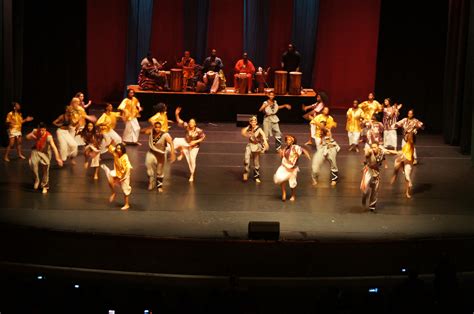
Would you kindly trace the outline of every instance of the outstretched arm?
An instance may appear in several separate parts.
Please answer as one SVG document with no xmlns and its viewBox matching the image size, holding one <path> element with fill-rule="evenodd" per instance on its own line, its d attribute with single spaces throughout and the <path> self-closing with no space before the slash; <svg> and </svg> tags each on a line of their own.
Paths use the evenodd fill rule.
<svg viewBox="0 0 474 314">
<path fill-rule="evenodd" d="M 306 149 L 302 147 L 303 154 L 309 159 L 307 160 L 311 160 L 310 154 L 309 153 Z"/>
<path fill-rule="evenodd" d="M 278 107 L 279 109 L 288 108 L 286 109 L 290 110 L 292 109 L 291 105 L 287 104 L 282 104 L 284 105 L 279 105 Z"/>
<path fill-rule="evenodd" d="M 179 126 L 184 127 L 184 121 L 180 118 L 179 113 L 180 113 L 182 108 L 178 106 L 175 111 L 175 114 L 176 120 Z M 168 122 L 170 122 L 169 120 Z"/>
<path fill-rule="evenodd" d="M 29 140 L 36 140 L 37 138 L 35 134 L 36 130 L 37 129 L 33 129 L 30 133 L 26 135 L 26 139 Z"/>
</svg>

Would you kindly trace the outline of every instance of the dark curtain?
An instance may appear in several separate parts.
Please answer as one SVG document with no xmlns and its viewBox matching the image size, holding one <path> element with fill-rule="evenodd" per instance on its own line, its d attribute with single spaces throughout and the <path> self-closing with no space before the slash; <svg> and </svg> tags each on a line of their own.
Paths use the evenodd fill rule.
<svg viewBox="0 0 474 314">
<path fill-rule="evenodd" d="M 472 36 L 474 36 L 474 21 L 472 13 L 471 0 L 449 0 L 448 32 L 446 50 L 443 113 L 444 118 L 443 122 L 445 142 L 450 144 L 459 145 L 463 153 L 469 153 L 471 147 L 472 111 L 472 90 L 473 62 L 474 52 L 472 44 Z"/>
<path fill-rule="evenodd" d="M 153 0 L 130 0 L 129 5 L 128 30 L 127 37 L 127 47 L 126 64 L 125 85 L 136 84 L 140 68 L 140 62 L 147 54 L 150 49 L 150 44 L 152 24 L 153 6 Z"/>
<path fill-rule="evenodd" d="M 293 42 L 303 58 L 301 58 L 302 83 L 304 87 L 312 86 L 312 76 L 315 53 L 315 44 L 319 12 L 319 0 L 295 0 L 293 8 L 293 31 L 292 36 Z"/>
<path fill-rule="evenodd" d="M 194 57 L 197 63 L 201 64 L 206 56 L 208 27 L 209 5 L 209 0 L 184 0 L 184 49 L 189 50 Z"/>
<path fill-rule="evenodd" d="M 265 68 L 267 63 L 266 57 L 268 37 L 269 7 L 269 0 L 262 0 L 258 1 L 252 0 L 244 0 L 244 11 L 243 50 L 249 54 L 249 59 L 253 62 L 255 66 Z"/>
</svg>

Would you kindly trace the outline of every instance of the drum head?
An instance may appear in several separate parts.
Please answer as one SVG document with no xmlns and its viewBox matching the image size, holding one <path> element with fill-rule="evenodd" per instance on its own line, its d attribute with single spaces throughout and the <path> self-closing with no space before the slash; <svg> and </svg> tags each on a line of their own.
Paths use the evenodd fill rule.
<svg viewBox="0 0 474 314">
<path fill-rule="evenodd" d="M 292 71 L 294 72 L 290 72 L 290 75 L 302 75 L 302 72 Z"/>
</svg>

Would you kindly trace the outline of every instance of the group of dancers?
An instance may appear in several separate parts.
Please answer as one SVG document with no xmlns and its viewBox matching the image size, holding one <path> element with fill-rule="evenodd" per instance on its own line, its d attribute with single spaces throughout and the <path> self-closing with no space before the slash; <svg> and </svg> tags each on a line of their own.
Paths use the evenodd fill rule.
<svg viewBox="0 0 474 314">
<path fill-rule="evenodd" d="M 155 114 L 148 119 L 149 125 L 142 129 L 138 121 L 143 108 L 132 90 L 127 90 L 127 96 L 114 112 L 112 104 L 106 104 L 105 111 L 98 119 L 93 115 L 87 114 L 86 109 L 91 103 L 85 104 L 83 92 L 76 94 L 60 116 L 52 122 L 56 127 L 57 146 L 45 123 L 40 123 L 25 138 L 35 142 L 28 162 L 34 174 L 34 189 L 42 188 L 42 193 L 47 193 L 49 186 L 49 169 L 53 154 L 60 167 L 69 159 L 74 165 L 79 146 L 84 146 L 84 168 L 94 168 L 93 179 L 99 179 L 99 168 L 104 169 L 111 192 L 109 201 L 113 202 L 116 196 L 115 187 L 119 185 L 124 195 L 123 211 L 129 209 L 132 189 L 130 182 L 132 166 L 127 154 L 127 145 L 139 145 L 140 132 L 148 136 L 148 148 L 145 163 L 149 180 L 148 189 L 163 192 L 164 168 L 166 162 L 170 163 L 185 158 L 190 171 L 189 182 L 195 181 L 196 161 L 200 146 L 207 136 L 198 126 L 194 118 L 184 122 L 180 116 L 182 109 L 178 106 L 175 111 L 176 124 L 184 130 L 184 136 L 173 139 L 169 133 L 169 124 L 175 122 L 168 120 L 166 104 L 160 102 L 153 107 Z M 298 145 L 296 137 L 288 134 L 283 137 L 279 125 L 278 110 L 293 108 L 287 104 L 279 105 L 271 91 L 259 109 L 264 115 L 262 129 L 258 124 L 257 116 L 250 117 L 248 126 L 242 128 L 241 133 L 249 141 L 245 147 L 243 181 L 248 181 L 253 162 L 253 180 L 260 184 L 260 155 L 269 150 L 269 138 L 274 137 L 276 151 L 281 158 L 281 164 L 273 177 L 274 183 L 281 186 L 281 201 L 287 200 L 286 185 L 288 181 L 291 191 L 290 202 L 296 199 L 297 175 L 299 171 L 298 160 L 303 155 L 311 161 L 311 175 L 313 185 L 317 186 L 321 169 L 325 162 L 330 165 L 330 184 L 335 187 L 339 179 L 336 157 L 341 148 L 332 136 L 332 131 L 337 125 L 324 102 L 323 94 L 318 94 L 316 104 L 302 107 L 310 126 L 310 140 L 302 146 Z M 375 100 L 374 94 L 370 93 L 367 100 L 361 103 L 355 100 L 347 112 L 346 128 L 349 142 L 349 151 L 359 152 L 359 146 L 363 143 L 365 160 L 361 182 L 362 200 L 364 207 L 369 199 L 368 209 L 375 212 L 381 171 L 384 164 L 386 169 L 385 155 L 396 155 L 391 183 L 394 183 L 400 170 L 404 173 L 406 184 L 406 197 L 411 198 L 411 171 L 417 161 L 415 138 L 418 130 L 423 128 L 423 123 L 415 118 L 413 109 L 409 110 L 406 118 L 398 120 L 401 104 L 393 104 L 389 98 L 385 99 L 383 106 Z M 22 118 L 20 103 L 13 103 L 13 109 L 7 116 L 9 144 L 3 159 L 8 162 L 11 149 L 16 145 L 19 158 L 25 159 L 21 150 L 22 124 L 34 120 L 30 117 Z M 113 170 L 101 163 L 101 155 L 108 152 L 113 156 Z M 118 118 L 126 124 L 122 138 L 115 130 Z M 403 128 L 402 150 L 397 150 L 397 128 Z M 313 145 L 313 139 L 317 150 L 312 157 L 304 146 Z M 380 114 L 383 122 L 378 122 Z"/>
</svg>

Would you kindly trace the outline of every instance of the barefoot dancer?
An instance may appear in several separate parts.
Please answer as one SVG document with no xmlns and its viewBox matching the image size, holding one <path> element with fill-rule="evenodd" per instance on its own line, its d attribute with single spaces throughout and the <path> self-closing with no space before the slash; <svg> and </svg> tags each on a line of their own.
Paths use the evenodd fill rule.
<svg viewBox="0 0 474 314">
<path fill-rule="evenodd" d="M 316 148 L 318 149 L 321 143 L 322 139 L 322 131 L 327 129 L 327 130 L 331 131 L 331 129 L 337 127 L 337 123 L 334 121 L 333 117 L 329 115 L 329 108 L 325 106 L 322 110 L 322 112 L 313 118 L 310 123 L 315 126 L 315 128 L 314 139 L 316 144 Z"/>
<path fill-rule="evenodd" d="M 407 198 L 411 198 L 411 194 L 412 182 L 411 175 L 413 167 L 414 157 L 414 152 L 413 133 L 408 133 L 406 137 L 406 142 L 403 146 L 401 151 L 399 151 L 394 163 L 394 172 L 391 180 L 391 184 L 394 183 L 400 170 L 404 173 L 406 185 L 406 189 L 405 193 Z"/>
<path fill-rule="evenodd" d="M 358 108 L 358 100 L 353 100 L 353 107 L 349 108 L 346 115 L 347 119 L 346 124 L 346 130 L 348 135 L 349 143 L 349 151 L 356 150 L 354 151 L 359 152 L 359 141 L 361 133 L 361 126 L 363 118 L 363 113 L 362 109 Z"/>
<path fill-rule="evenodd" d="M 143 111 L 138 100 L 135 96 L 134 90 L 128 88 L 127 93 L 127 97 L 121 103 L 118 108 L 122 113 L 122 118 L 125 123 L 125 127 L 122 138 L 125 143 L 140 145 L 138 141 L 140 132 L 140 126 L 137 119 L 140 115 L 140 111 Z"/>
<path fill-rule="evenodd" d="M 403 128 L 403 132 L 402 147 L 405 145 L 407 136 L 409 133 L 413 134 L 414 156 L 413 166 L 414 165 L 418 164 L 417 157 L 417 153 L 415 145 L 416 143 L 416 135 L 418 131 L 418 129 L 423 129 L 425 124 L 414 117 L 414 111 L 415 110 L 411 109 L 408 112 L 407 117 L 397 122 L 394 126 L 397 128 L 401 127 Z"/>
<path fill-rule="evenodd" d="M 114 185 L 120 185 L 121 188 L 124 194 L 124 205 L 120 210 L 126 210 L 130 208 L 129 199 L 132 189 L 130 185 L 130 181 L 131 173 L 132 166 L 127 155 L 125 145 L 121 143 L 117 144 L 114 148 L 114 143 L 108 146 L 108 151 L 113 155 L 114 159 L 114 169 L 110 170 L 105 164 L 101 164 L 101 168 L 105 171 L 109 186 L 111 190 L 111 194 L 109 198 L 109 202 L 114 202 L 116 194 L 114 190 Z"/>
<path fill-rule="evenodd" d="M 8 128 L 7 132 L 9 137 L 9 143 L 6 149 L 4 157 L 4 161 L 10 161 L 9 156 L 10 150 L 14 148 L 15 142 L 19 159 L 24 159 L 26 158 L 22 153 L 22 124 L 33 120 L 33 118 L 29 116 L 23 119 L 21 112 L 21 107 L 19 103 L 13 101 L 13 110 L 7 114 L 6 121 Z"/>
<path fill-rule="evenodd" d="M 257 125 L 257 116 L 252 116 L 249 120 L 249 126 L 243 128 L 241 131 L 242 136 L 248 138 L 249 142 L 246 147 L 244 158 L 244 167 L 243 180 L 245 183 L 248 179 L 248 175 L 250 171 L 250 160 L 253 159 L 254 171 L 254 178 L 257 183 L 261 183 L 259 170 L 260 166 L 259 161 L 260 154 L 265 152 L 269 147 L 265 134 L 262 129 Z"/>
<path fill-rule="evenodd" d="M 297 174 L 299 171 L 297 164 L 299 158 L 303 153 L 310 161 L 311 159 L 309 153 L 305 149 L 298 145 L 295 137 L 291 135 L 287 135 L 285 138 L 286 146 L 284 149 L 280 150 L 280 155 L 282 159 L 281 164 L 274 175 L 274 183 L 281 186 L 282 194 L 282 201 L 286 201 L 286 184 L 287 180 L 291 189 L 291 196 L 290 201 L 295 201 L 295 191 L 297 184 Z"/>
<path fill-rule="evenodd" d="M 327 97 L 324 93 L 320 92 L 322 93 L 317 93 L 316 97 L 316 101 L 314 104 L 307 106 L 303 105 L 302 107 L 303 111 L 309 111 L 303 115 L 303 118 L 311 122 L 317 115 L 321 113 L 321 112 L 325 106 L 325 99 L 327 99 Z M 312 140 L 315 136 L 316 128 L 315 124 L 310 123 L 310 133 L 309 140 L 303 145 L 312 145 Z"/>
<path fill-rule="evenodd" d="M 100 127 L 100 129 L 104 139 L 103 144 L 104 144 L 101 153 L 105 153 L 108 146 L 112 141 L 117 144 L 122 142 L 122 138 L 117 134 L 115 130 L 117 119 L 122 114 L 119 112 L 114 112 L 112 104 L 108 103 L 106 105 L 105 111 L 100 117 L 96 123 L 96 126 Z"/>
<path fill-rule="evenodd" d="M 329 162 L 331 174 L 331 185 L 334 186 L 337 184 L 338 178 L 338 169 L 336 161 L 337 154 L 340 150 L 340 147 L 336 141 L 332 137 L 330 132 L 327 129 L 322 131 L 323 138 L 321 143 L 318 149 L 315 153 L 312 160 L 312 177 L 313 185 L 318 185 L 318 178 L 320 171 L 320 169 L 325 160 Z"/>
<path fill-rule="evenodd" d="M 260 112 L 264 112 L 263 129 L 265 134 L 268 140 L 273 134 L 275 137 L 275 150 L 277 151 L 280 149 L 282 144 L 281 133 L 278 122 L 280 121 L 277 115 L 278 110 L 284 108 L 291 110 L 290 104 L 278 105 L 276 100 L 274 100 L 275 95 L 272 91 L 268 95 L 268 100 L 264 101 L 259 110 Z"/>
<path fill-rule="evenodd" d="M 74 138 L 69 131 L 70 125 L 70 115 L 68 111 L 68 107 L 67 106 L 65 112 L 61 115 L 55 120 L 54 120 L 53 124 L 58 127 L 56 131 L 57 138 L 60 155 L 63 162 L 65 162 L 69 157 L 71 160 L 71 164 L 75 164 L 74 158 L 77 156 L 78 150 L 78 145 Z"/>
<path fill-rule="evenodd" d="M 43 194 L 47 194 L 49 187 L 49 170 L 51 162 L 51 149 L 53 152 L 56 160 L 60 168 L 63 164 L 63 163 L 53 139 L 53 136 L 48 132 L 44 123 L 39 123 L 38 127 L 26 136 L 26 139 L 35 141 L 35 144 L 32 149 L 29 164 L 35 176 L 34 189 L 38 189 L 41 184 Z M 41 166 L 43 174 L 40 179 L 39 172 Z"/>
<path fill-rule="evenodd" d="M 81 131 L 81 135 L 86 145 L 84 152 L 84 156 L 85 160 L 84 167 L 86 169 L 90 167 L 94 169 L 94 179 L 97 180 L 99 171 L 100 161 L 100 150 L 103 141 L 103 137 L 98 126 L 97 128 L 92 122 L 88 122 L 85 128 Z"/>
<path fill-rule="evenodd" d="M 181 111 L 181 107 L 177 107 L 175 111 L 176 121 L 179 126 L 185 129 L 185 138 L 175 138 L 173 141 L 175 149 L 179 151 L 178 160 L 181 160 L 184 154 L 187 161 L 189 167 L 190 173 L 189 182 L 193 182 L 196 166 L 196 160 L 199 149 L 200 143 L 205 140 L 206 135 L 201 129 L 196 126 L 196 122 L 194 119 L 190 119 L 189 122 L 185 122 L 180 118 L 179 114 Z"/>
<path fill-rule="evenodd" d="M 169 133 L 161 131 L 161 122 L 155 122 L 153 128 L 147 128 L 142 133 L 149 134 L 149 138 L 148 142 L 149 150 L 146 155 L 145 165 L 147 169 L 147 173 L 149 177 L 149 183 L 148 190 L 152 190 L 156 187 L 159 192 L 163 192 L 164 166 L 167 145 L 169 145 L 171 154 L 169 162 L 172 163 L 175 159 L 175 155 L 173 141 Z"/>
</svg>

